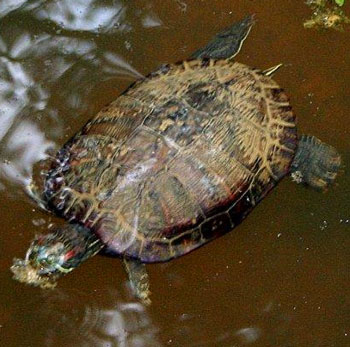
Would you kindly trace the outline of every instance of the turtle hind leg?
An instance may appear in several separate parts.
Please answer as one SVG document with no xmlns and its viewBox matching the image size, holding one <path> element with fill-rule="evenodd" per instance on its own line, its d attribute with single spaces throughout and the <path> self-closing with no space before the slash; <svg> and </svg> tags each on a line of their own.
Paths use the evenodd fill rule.
<svg viewBox="0 0 350 347">
<path fill-rule="evenodd" d="M 252 26 L 254 23 L 254 16 L 249 15 L 242 20 L 234 24 L 230 27 L 217 34 L 207 45 L 199 49 L 192 54 L 190 58 L 197 59 L 209 58 L 212 59 L 223 59 L 232 58 L 239 53 L 240 50 L 244 41 L 248 35 Z"/>
<path fill-rule="evenodd" d="M 291 167 L 291 177 L 298 183 L 304 183 L 318 190 L 324 190 L 335 180 L 341 164 L 341 157 L 335 148 L 322 142 L 314 136 L 304 135 L 299 139 L 298 148 Z"/>
<path fill-rule="evenodd" d="M 151 293 L 149 289 L 149 277 L 146 269 L 146 265 L 138 260 L 129 258 L 124 258 L 123 261 L 124 267 L 128 275 L 131 286 L 134 293 L 145 305 L 150 305 L 151 301 L 149 297 Z"/>
</svg>

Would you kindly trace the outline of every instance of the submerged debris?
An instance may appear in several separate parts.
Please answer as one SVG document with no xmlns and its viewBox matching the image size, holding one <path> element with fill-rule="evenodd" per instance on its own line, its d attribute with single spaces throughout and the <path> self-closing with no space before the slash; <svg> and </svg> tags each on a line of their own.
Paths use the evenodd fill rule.
<svg viewBox="0 0 350 347">
<path fill-rule="evenodd" d="M 345 15 L 343 11 L 340 7 L 344 2 L 342 2 L 331 0 L 307 0 L 306 3 L 313 11 L 312 15 L 310 19 L 304 22 L 304 27 L 307 28 L 315 28 L 313 27 L 329 29 L 330 28 L 338 30 L 343 30 L 343 24 L 350 23 L 350 19 Z"/>
</svg>

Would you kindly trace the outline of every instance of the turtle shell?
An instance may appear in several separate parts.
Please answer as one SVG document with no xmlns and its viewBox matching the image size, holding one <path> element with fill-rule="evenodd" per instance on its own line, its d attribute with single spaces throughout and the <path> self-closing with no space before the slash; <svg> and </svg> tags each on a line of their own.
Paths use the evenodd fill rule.
<svg viewBox="0 0 350 347">
<path fill-rule="evenodd" d="M 112 252 L 137 258 L 144 262 L 159 262 L 180 256 L 233 229 L 274 186 L 288 172 L 295 153 L 297 141 L 295 118 L 285 93 L 272 79 L 259 70 L 224 60 L 213 60 L 205 59 L 164 66 L 144 79 L 136 82 L 113 102 L 104 108 L 90 121 L 58 152 L 46 179 L 44 193 L 48 206 L 65 219 L 83 224 L 97 234 Z"/>
</svg>

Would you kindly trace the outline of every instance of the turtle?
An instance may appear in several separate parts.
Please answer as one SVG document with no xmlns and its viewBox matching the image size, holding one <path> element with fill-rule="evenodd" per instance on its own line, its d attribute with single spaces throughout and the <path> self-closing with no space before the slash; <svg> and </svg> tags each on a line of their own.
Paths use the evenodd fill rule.
<svg viewBox="0 0 350 347">
<path fill-rule="evenodd" d="M 147 76 L 135 82 L 82 127 L 49 161 L 49 165 L 41 186 L 34 179 L 28 188 L 32 196 L 40 206 L 64 219 L 66 223 L 52 232 L 35 236 L 23 260 L 15 259 L 11 269 L 16 280 L 45 288 L 55 286 L 59 277 L 73 270 L 81 263 L 98 253 L 108 254 L 122 259 L 135 296 L 146 304 L 150 304 L 150 287 L 145 264 L 164 262 L 182 256 L 234 229 L 277 184 L 288 173 L 298 182 L 324 191 L 335 179 L 341 163 L 341 157 L 335 148 L 310 135 L 298 136 L 295 115 L 286 92 L 271 78 L 281 64 L 262 70 L 239 63 L 234 59 L 255 22 L 254 16 L 248 16 L 219 33 L 206 45 L 181 62 L 162 65 Z"/>
</svg>

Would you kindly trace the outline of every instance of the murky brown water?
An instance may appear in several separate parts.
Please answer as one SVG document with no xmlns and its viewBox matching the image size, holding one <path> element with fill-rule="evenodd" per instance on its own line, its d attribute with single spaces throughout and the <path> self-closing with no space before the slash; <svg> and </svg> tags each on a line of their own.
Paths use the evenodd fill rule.
<svg viewBox="0 0 350 347">
<path fill-rule="evenodd" d="M 0 346 L 9 346 L 328 346 L 350 346 L 350 255 L 350 179 L 349 175 L 350 93 L 350 33 L 306 31 L 301 24 L 310 14 L 303 1 L 215 0 L 102 1 L 84 0 L 34 1 L 14 0 L 0 2 L 0 209 L 1 223 L 0 246 Z M 314 134 L 337 147 L 343 156 L 344 169 L 335 186 L 324 195 L 299 186 L 286 179 L 253 212 L 245 222 L 231 233 L 189 255 L 169 263 L 149 266 L 154 303 L 147 309 L 132 298 L 126 284 L 126 276 L 119 260 L 97 256 L 60 281 L 58 289 L 47 291 L 25 286 L 12 280 L 9 268 L 14 257 L 23 256 L 34 234 L 45 230 L 56 219 L 39 211 L 24 192 L 24 186 L 31 174 L 33 164 L 42 158 L 47 148 L 60 146 L 103 105 L 112 100 L 138 76 L 148 73 L 162 63 L 183 59 L 203 44 L 216 32 L 249 13 L 256 13 L 257 22 L 237 59 L 242 62 L 265 69 L 282 61 L 286 65 L 275 77 L 288 91 L 299 119 L 299 131 Z"/>
</svg>

